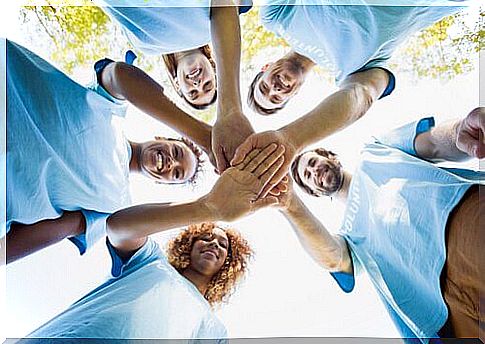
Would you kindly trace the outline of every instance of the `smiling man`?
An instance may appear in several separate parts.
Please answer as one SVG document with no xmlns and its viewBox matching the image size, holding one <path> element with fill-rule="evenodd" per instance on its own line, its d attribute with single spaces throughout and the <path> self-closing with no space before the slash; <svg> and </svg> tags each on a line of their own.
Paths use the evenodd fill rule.
<svg viewBox="0 0 485 344">
<path fill-rule="evenodd" d="M 129 142 L 112 122 L 114 116 L 125 117 L 127 105 L 126 99 L 136 104 L 141 90 L 145 96 L 150 95 L 156 105 L 149 103 L 143 109 L 155 114 L 154 106 L 167 116 L 182 118 L 178 113 L 169 112 L 175 106 L 163 96 L 156 84 L 148 82 L 148 87 L 140 88 L 138 84 L 130 84 L 128 72 L 137 71 L 104 59 L 95 64 L 96 82 L 88 88 L 81 86 L 53 66 L 30 51 L 12 42 L 7 42 L 7 90 L 8 94 L 7 115 L 8 122 L 7 129 L 7 264 L 68 237 L 79 249 L 81 255 L 100 238 L 105 235 L 104 228 L 105 215 L 131 204 L 129 189 L 129 172 L 138 172 L 158 182 L 171 184 L 192 182 L 200 168 L 201 151 L 186 138 L 180 140 L 161 138 L 142 143 Z M 206 140 L 210 143 L 210 128 L 199 136 L 207 135 Z M 191 120 L 191 127 L 198 128 L 198 121 Z"/>
<path fill-rule="evenodd" d="M 294 193 L 287 197 L 283 195 L 283 212 L 292 225 L 306 250 L 324 268 L 330 271 L 343 291 L 352 292 L 360 270 L 367 272 L 403 338 L 421 338 L 425 343 L 427 338 L 442 337 L 479 338 L 484 325 L 479 313 L 481 278 L 479 267 L 483 259 L 479 218 L 484 211 L 479 199 L 479 184 L 483 184 L 484 172 L 438 166 L 432 162 L 452 161 L 457 162 L 485 156 L 483 137 L 485 129 L 485 108 L 476 108 L 463 119 L 442 123 L 434 127 L 434 118 L 424 118 L 380 136 L 365 145 L 356 171 L 352 174 L 343 169 L 335 154 L 323 149 L 305 152 L 295 159 L 291 169 L 294 180 L 304 191 L 313 196 L 332 196 L 345 204 L 346 210 L 338 235 L 332 235 L 311 213 Z"/>
<path fill-rule="evenodd" d="M 380 94 L 380 98 L 387 96 L 393 91 L 395 83 L 394 75 L 387 68 L 387 63 L 398 46 L 415 33 L 449 15 L 457 12 L 462 8 L 456 6 L 456 2 L 443 1 L 433 6 L 421 6 L 419 0 L 402 1 L 401 6 L 381 6 L 369 5 L 367 0 L 352 2 L 353 5 L 343 5 L 339 2 L 324 1 L 290 0 L 286 1 L 268 1 L 268 5 L 261 7 L 261 20 L 265 27 L 285 40 L 293 48 L 290 52 L 275 62 L 266 64 L 254 79 L 250 87 L 248 97 L 248 105 L 258 113 L 264 115 L 273 114 L 280 110 L 297 94 L 307 75 L 317 64 L 333 71 L 339 87 L 347 77 L 355 73 L 364 73 L 371 69 L 379 69 L 388 80 L 386 89 Z"/>
</svg>

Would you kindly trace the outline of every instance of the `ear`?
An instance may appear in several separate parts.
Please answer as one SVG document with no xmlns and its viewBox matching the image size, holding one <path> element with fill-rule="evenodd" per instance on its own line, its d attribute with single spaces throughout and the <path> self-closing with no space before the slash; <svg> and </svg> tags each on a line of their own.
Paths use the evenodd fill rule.
<svg viewBox="0 0 485 344">
<path fill-rule="evenodd" d="M 268 71 L 266 70 L 274 63 L 268 63 L 264 65 L 261 69 L 262 72 Z"/>
<path fill-rule="evenodd" d="M 166 138 L 159 136 L 155 136 L 155 140 L 158 141 L 163 140 Z"/>
</svg>

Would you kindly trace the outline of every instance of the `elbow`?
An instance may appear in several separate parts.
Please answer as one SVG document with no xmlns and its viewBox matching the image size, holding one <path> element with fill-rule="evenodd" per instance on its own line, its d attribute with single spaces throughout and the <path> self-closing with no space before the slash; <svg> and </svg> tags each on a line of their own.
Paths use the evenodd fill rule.
<svg viewBox="0 0 485 344">
<path fill-rule="evenodd" d="M 110 242 L 113 244 L 119 243 L 129 239 L 129 231 L 124 230 L 124 226 L 121 225 L 118 220 L 115 213 L 109 216 L 106 222 L 106 233 Z"/>
<path fill-rule="evenodd" d="M 359 83 L 351 83 L 347 87 L 352 104 L 354 104 L 354 109 L 353 113 L 354 117 L 354 121 L 358 119 L 365 115 L 365 114 L 377 99 L 376 92 L 370 86 Z"/>
</svg>

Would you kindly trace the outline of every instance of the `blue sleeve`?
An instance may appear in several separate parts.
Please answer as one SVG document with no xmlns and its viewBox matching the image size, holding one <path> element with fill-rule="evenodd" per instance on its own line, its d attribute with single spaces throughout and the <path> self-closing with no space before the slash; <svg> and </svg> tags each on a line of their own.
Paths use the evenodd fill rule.
<svg viewBox="0 0 485 344">
<path fill-rule="evenodd" d="M 105 67 L 115 61 L 109 58 L 105 58 L 97 61 L 94 65 L 94 71 L 95 73 L 93 82 L 87 87 L 97 93 L 103 97 L 116 104 L 121 105 L 125 105 L 126 101 L 118 99 L 114 97 L 102 86 L 100 82 L 101 78 L 101 74 Z M 128 50 L 125 55 L 125 63 L 132 65 L 137 57 L 131 50 Z"/>
<path fill-rule="evenodd" d="M 84 216 L 86 224 L 86 229 L 85 233 L 72 237 L 68 238 L 78 249 L 81 255 L 82 255 L 89 249 L 98 241 L 102 238 L 106 236 L 106 220 L 110 214 L 106 213 L 100 213 L 95 211 L 87 210 L 81 210 Z"/>
<path fill-rule="evenodd" d="M 119 256 L 115 247 L 109 242 L 108 238 L 106 238 L 106 243 L 110 256 L 112 260 L 112 264 L 111 273 L 113 277 L 117 278 L 128 273 L 132 270 L 149 263 L 155 260 L 164 259 L 166 258 L 160 249 L 158 244 L 150 238 L 148 238 L 144 245 L 135 252 L 129 259 L 125 261 Z"/>
<path fill-rule="evenodd" d="M 352 292 L 355 286 L 355 277 L 362 273 L 362 268 L 361 264 L 359 260 L 352 249 L 351 249 L 350 245 L 348 245 L 352 263 L 353 272 L 352 274 L 341 272 L 331 272 L 330 274 L 334 279 L 337 283 L 340 288 L 346 293 Z"/>
<path fill-rule="evenodd" d="M 434 117 L 428 117 L 420 120 L 412 122 L 379 136 L 375 136 L 374 139 L 376 143 L 380 143 L 388 146 L 394 148 L 398 149 L 406 153 L 411 155 L 416 156 L 416 152 L 415 150 L 414 143 L 416 136 L 422 133 L 429 131 L 435 124 Z"/>
<path fill-rule="evenodd" d="M 389 95 L 394 91 L 396 83 L 396 80 L 394 74 L 388 69 L 382 66 L 377 62 L 371 61 L 363 67 L 356 71 L 350 74 L 351 75 L 360 72 L 375 68 L 378 68 L 383 70 L 388 74 L 389 80 L 388 84 L 383 92 L 380 96 L 379 99 L 381 99 Z"/>
</svg>

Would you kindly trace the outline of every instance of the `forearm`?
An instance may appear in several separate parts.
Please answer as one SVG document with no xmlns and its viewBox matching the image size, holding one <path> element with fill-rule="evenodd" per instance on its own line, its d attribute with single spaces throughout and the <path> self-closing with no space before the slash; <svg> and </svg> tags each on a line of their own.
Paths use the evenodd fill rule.
<svg viewBox="0 0 485 344">
<path fill-rule="evenodd" d="M 372 69 L 366 71 L 354 74 L 348 77 L 343 83 L 341 89 L 331 95 L 325 99 L 313 110 L 304 116 L 280 129 L 298 151 L 311 144 L 315 143 L 348 126 L 356 121 L 363 116 L 382 93 L 386 87 L 389 81 L 388 73 L 380 69 Z"/>
<path fill-rule="evenodd" d="M 192 224 L 215 220 L 214 216 L 210 209 L 201 200 L 191 202 L 178 204 L 168 203 L 136 205 L 116 212 L 109 217 L 107 221 L 107 231 L 110 242 L 115 246 L 120 246 L 125 242 L 142 239 L 152 234 Z"/>
<path fill-rule="evenodd" d="M 460 120 L 453 120 L 441 124 L 424 133 L 417 135 L 414 144 L 416 153 L 418 157 L 435 162 L 446 161 L 461 161 L 471 158 L 466 153 L 459 150 L 456 145 L 457 137 L 457 130 Z"/>
<path fill-rule="evenodd" d="M 218 105 L 218 117 L 225 116 L 235 113 L 241 113 L 242 107 L 240 93 L 240 62 L 241 42 L 240 26 L 238 14 L 238 10 L 236 6 L 227 6 L 229 1 L 223 1 L 221 7 L 221 1 L 213 0 L 211 12 L 211 35 L 213 47 L 215 52 L 217 79 Z"/>
<path fill-rule="evenodd" d="M 161 86 L 143 71 L 136 67 L 119 62 L 109 64 L 103 71 L 102 76 L 102 84 L 114 97 L 127 100 L 142 111 L 165 124 L 202 147 L 206 150 L 210 150 L 211 136 L 211 126 L 203 122 L 192 117 L 180 109 L 164 94 L 163 87 Z"/>
<path fill-rule="evenodd" d="M 352 272 L 352 265 L 348 249 L 345 240 L 330 234 L 323 224 L 309 211 L 300 199 L 295 197 L 288 208 L 289 209 L 282 212 L 290 223 L 303 247 L 317 263 L 326 269 L 333 272 L 340 271 L 350 273 Z"/>
</svg>

